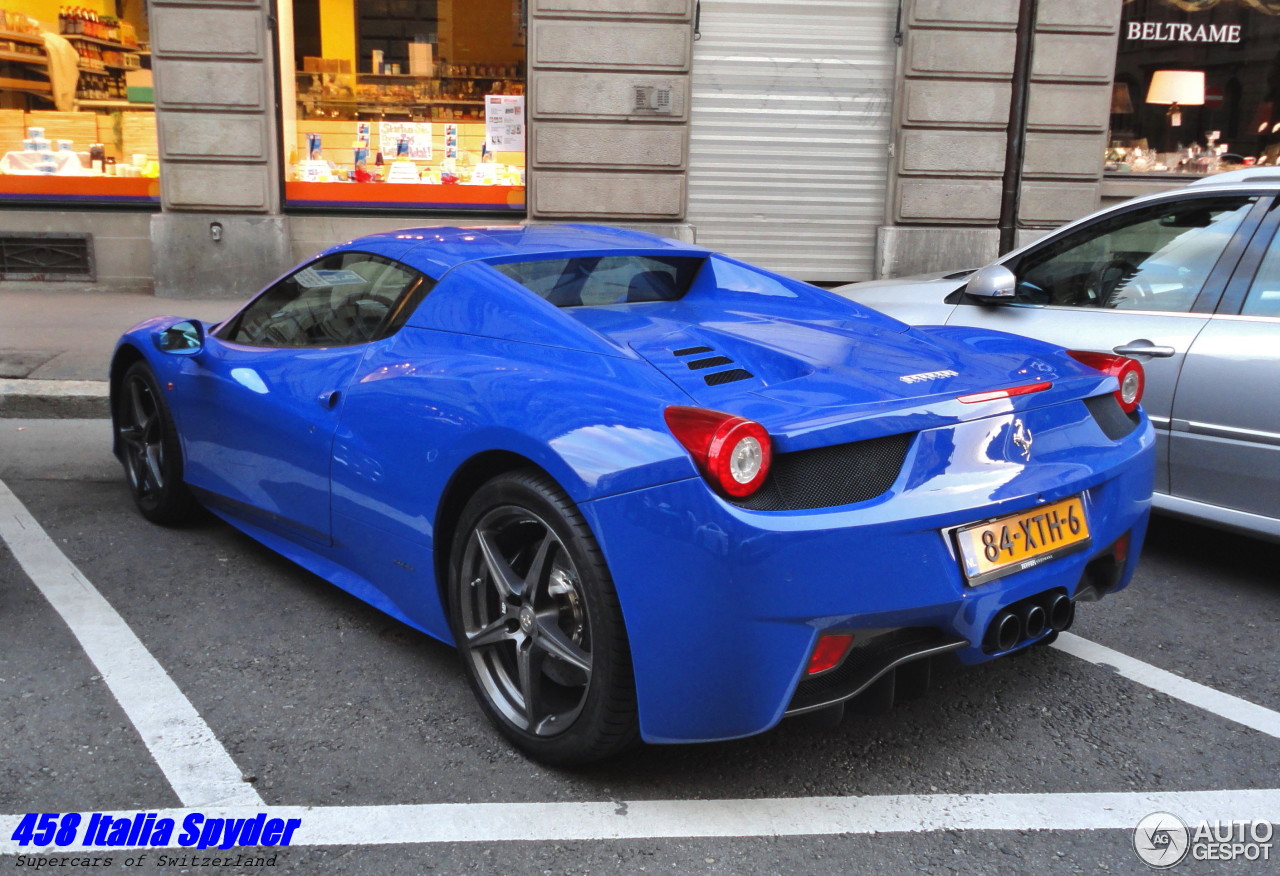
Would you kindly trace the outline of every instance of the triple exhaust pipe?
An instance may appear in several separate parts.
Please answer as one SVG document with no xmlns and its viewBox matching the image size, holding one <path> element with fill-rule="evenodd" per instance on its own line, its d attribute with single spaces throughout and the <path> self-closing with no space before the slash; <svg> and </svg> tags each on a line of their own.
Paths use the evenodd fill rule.
<svg viewBox="0 0 1280 876">
<path fill-rule="evenodd" d="M 989 654 L 1007 651 L 1022 643 L 1036 640 L 1047 632 L 1057 633 L 1068 629 L 1073 622 L 1075 609 L 1073 601 L 1062 591 L 1048 591 L 1012 604 L 998 613 L 989 625 L 984 641 L 984 648 Z"/>
</svg>

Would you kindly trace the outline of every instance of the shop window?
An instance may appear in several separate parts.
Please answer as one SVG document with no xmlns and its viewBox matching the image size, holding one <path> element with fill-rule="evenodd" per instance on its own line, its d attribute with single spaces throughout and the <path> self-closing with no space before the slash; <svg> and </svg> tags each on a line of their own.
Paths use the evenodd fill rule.
<svg viewBox="0 0 1280 876">
<path fill-rule="evenodd" d="M 1129 0 L 1123 5 L 1112 99 L 1106 169 L 1110 173 L 1167 174 L 1207 174 L 1249 166 L 1280 164 L 1280 4 L 1271 0 Z"/>
<path fill-rule="evenodd" d="M 524 211 L 525 133 L 525 38 L 522 0 L 294 0 L 280 3 L 285 197 L 290 207 Z"/>
<path fill-rule="evenodd" d="M 85 0 L 85 5 L 69 6 L 43 0 L 11 0 L 0 11 L 0 199 L 50 202 L 159 203 L 159 166 L 145 7 L 143 0 Z"/>
</svg>

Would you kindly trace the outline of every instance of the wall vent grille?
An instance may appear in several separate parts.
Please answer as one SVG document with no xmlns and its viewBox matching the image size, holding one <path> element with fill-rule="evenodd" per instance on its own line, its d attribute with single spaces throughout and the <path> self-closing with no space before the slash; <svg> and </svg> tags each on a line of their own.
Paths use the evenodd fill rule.
<svg viewBox="0 0 1280 876">
<path fill-rule="evenodd" d="M 38 233 L 0 233 L 0 279 L 9 280 L 69 281 L 92 282 L 96 280 L 93 255 L 92 235 L 72 233 Z"/>
</svg>

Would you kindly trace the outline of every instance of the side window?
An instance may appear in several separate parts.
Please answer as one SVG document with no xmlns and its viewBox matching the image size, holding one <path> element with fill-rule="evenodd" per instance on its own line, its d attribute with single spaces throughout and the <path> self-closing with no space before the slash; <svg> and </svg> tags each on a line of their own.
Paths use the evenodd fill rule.
<svg viewBox="0 0 1280 876">
<path fill-rule="evenodd" d="M 1015 271 L 1019 280 L 1016 296 L 1023 303 L 1127 310 L 1189 312 L 1215 264 L 1254 203 L 1254 198 L 1236 197 L 1192 200 L 1126 213 L 1090 226 L 1023 258 Z"/>
<path fill-rule="evenodd" d="M 1240 312 L 1245 315 L 1280 318 L 1280 233 L 1271 240 L 1269 248 L 1258 269 Z"/>
<path fill-rule="evenodd" d="M 649 301 L 670 300 L 682 296 L 691 278 L 682 278 L 679 265 L 661 259 L 638 256 L 602 257 L 583 282 L 580 292 L 582 303 L 587 306 Z"/>
<path fill-rule="evenodd" d="M 382 336 L 397 327 L 408 314 L 410 300 L 415 304 L 431 281 L 400 263 L 367 253 L 344 252 L 313 262 L 278 282 L 251 303 L 217 335 L 227 341 L 254 346 L 277 347 L 327 347 L 364 343 Z"/>
<path fill-rule="evenodd" d="M 703 262 L 702 257 L 624 255 L 556 258 L 493 264 L 496 270 L 558 307 L 598 306 L 676 300 L 686 293 Z"/>
</svg>

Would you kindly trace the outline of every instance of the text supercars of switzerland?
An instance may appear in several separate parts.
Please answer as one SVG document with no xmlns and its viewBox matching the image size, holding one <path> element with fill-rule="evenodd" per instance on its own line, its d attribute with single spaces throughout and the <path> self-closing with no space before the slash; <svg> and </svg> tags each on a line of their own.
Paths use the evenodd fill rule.
<svg viewBox="0 0 1280 876">
<path fill-rule="evenodd" d="M 27 813 L 10 838 L 21 847 L 34 846 L 38 847 L 79 845 L 86 847 L 167 847 L 174 844 L 175 819 L 141 812 L 131 816 L 115 816 L 93 812 L 81 832 L 82 814 L 73 813 Z M 176 846 L 202 849 L 259 846 L 289 846 L 295 831 L 303 822 L 297 818 L 271 818 L 264 812 L 245 818 L 207 818 L 203 813 L 191 812 L 182 820 L 181 831 L 176 838 Z"/>
</svg>

